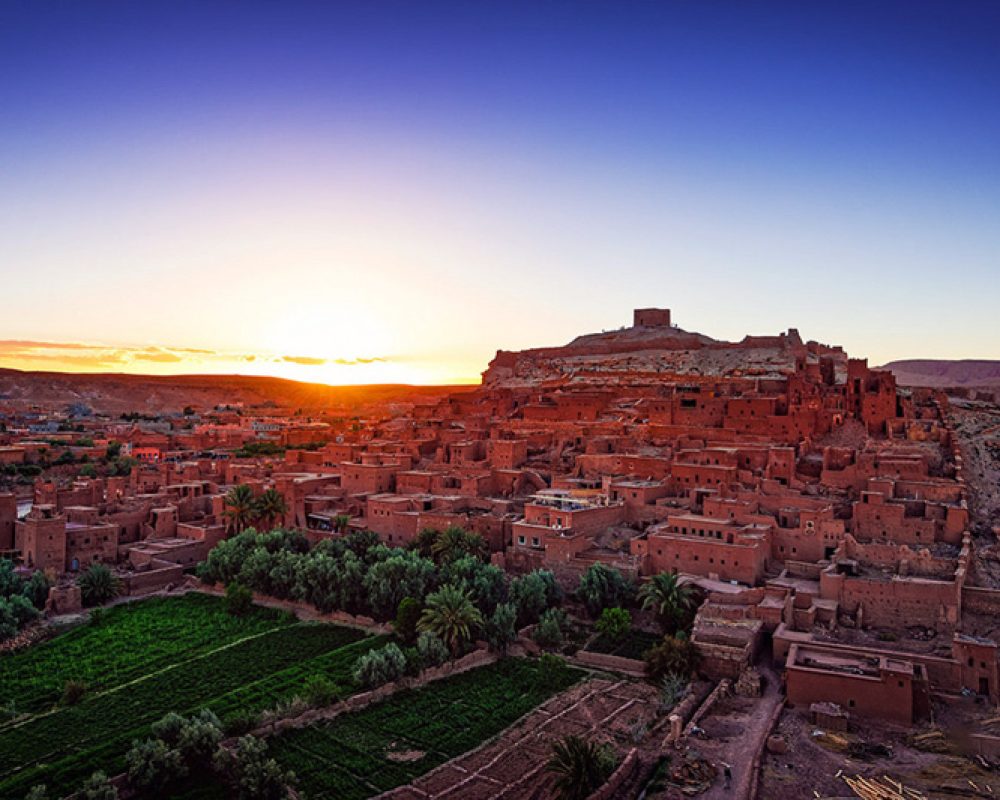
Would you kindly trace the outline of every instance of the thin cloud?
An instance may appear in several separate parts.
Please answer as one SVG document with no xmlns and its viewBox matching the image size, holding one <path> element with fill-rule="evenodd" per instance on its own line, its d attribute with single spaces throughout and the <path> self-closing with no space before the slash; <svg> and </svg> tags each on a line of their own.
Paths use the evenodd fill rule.
<svg viewBox="0 0 1000 800">
<path fill-rule="evenodd" d="M 42 350 L 52 349 L 63 350 L 91 350 L 98 346 L 79 343 L 65 343 L 49 342 L 26 340 L 0 340 L 0 352 L 12 352 Z"/>
<path fill-rule="evenodd" d="M 299 355 L 282 355 L 217 351 L 211 349 L 154 345 L 140 346 L 121 346 L 65 342 L 8 339 L 0 341 L 0 364 L 25 369 L 51 369 L 67 368 L 72 370 L 95 371 L 127 368 L 131 365 L 153 364 L 172 365 L 186 364 L 192 369 L 232 366 L 239 363 L 252 364 L 261 362 L 278 364 L 287 363 L 307 367 L 316 367 L 330 364 L 338 366 L 357 366 L 390 361 L 388 357 L 328 358 Z"/>
<path fill-rule="evenodd" d="M 388 361 L 385 357 L 373 357 L 369 358 L 346 359 L 340 358 L 334 360 L 333 363 L 340 365 L 344 365 L 349 366 L 375 363 Z"/>
<path fill-rule="evenodd" d="M 327 363 L 327 359 L 304 356 L 293 356 L 285 355 L 280 359 L 286 362 L 307 366 L 320 366 Z"/>
</svg>

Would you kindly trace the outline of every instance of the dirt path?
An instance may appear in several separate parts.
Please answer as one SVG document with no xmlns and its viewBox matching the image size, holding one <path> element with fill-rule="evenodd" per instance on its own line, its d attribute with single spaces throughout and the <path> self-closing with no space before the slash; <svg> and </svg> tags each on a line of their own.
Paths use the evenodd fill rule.
<svg viewBox="0 0 1000 800">
<path fill-rule="evenodd" d="M 747 698 L 732 696 L 720 700 L 701 724 L 706 733 L 706 738 L 693 737 L 688 740 L 689 746 L 718 767 L 719 773 L 712 787 L 699 797 L 705 800 L 750 800 L 754 758 L 764 745 L 777 709 L 784 701 L 778 676 L 769 670 L 762 670 L 766 680 L 764 692 L 760 698 Z M 726 788 L 723 770 L 723 763 L 730 764 L 732 774 L 731 787 Z"/>
</svg>

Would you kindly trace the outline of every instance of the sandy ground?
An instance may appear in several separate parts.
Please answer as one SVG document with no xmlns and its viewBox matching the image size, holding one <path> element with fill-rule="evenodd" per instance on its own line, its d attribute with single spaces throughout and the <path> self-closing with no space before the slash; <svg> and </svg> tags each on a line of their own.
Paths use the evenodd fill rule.
<svg viewBox="0 0 1000 800">
<path fill-rule="evenodd" d="M 827 736 L 817 736 L 818 728 L 810 723 L 801 709 L 784 709 L 773 731 L 785 740 L 788 752 L 779 755 L 765 754 L 758 795 L 761 800 L 791 798 L 831 798 L 855 796 L 844 781 L 842 776 L 891 777 L 924 794 L 926 798 L 985 797 L 1000 796 L 1000 772 L 988 771 L 961 754 L 961 735 L 953 725 L 961 725 L 977 712 L 965 707 L 966 700 L 935 701 L 936 719 L 948 732 L 945 742 L 945 752 L 929 752 L 913 746 L 911 735 L 932 730 L 929 722 L 916 731 L 886 724 L 852 719 L 850 732 L 838 735 L 852 741 L 891 746 L 891 755 L 862 758 L 853 757 Z"/>
</svg>

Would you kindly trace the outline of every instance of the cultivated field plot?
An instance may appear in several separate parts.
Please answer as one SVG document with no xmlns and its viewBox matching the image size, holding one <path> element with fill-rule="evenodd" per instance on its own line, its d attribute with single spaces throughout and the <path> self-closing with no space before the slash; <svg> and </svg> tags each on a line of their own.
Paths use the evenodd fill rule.
<svg viewBox="0 0 1000 800">
<path fill-rule="evenodd" d="M 616 656 L 640 661 L 647 650 L 661 643 L 663 636 L 636 629 L 632 629 L 619 641 L 612 641 L 602 635 L 595 637 L 586 647 L 587 651 Z"/>
<path fill-rule="evenodd" d="M 171 710 L 187 715 L 208 707 L 224 718 L 235 710 L 259 711 L 295 696 L 312 674 L 323 674 L 338 686 L 343 696 L 353 691 L 350 671 L 358 655 L 385 642 L 385 637 L 369 637 L 360 631 L 327 624 L 296 622 L 284 614 L 258 609 L 251 618 L 240 621 L 248 626 L 238 638 L 227 619 L 217 618 L 223 637 L 212 649 L 199 634 L 176 627 L 177 641 L 195 641 L 194 655 L 178 646 L 168 658 L 161 642 L 152 645 L 155 654 L 144 663 L 141 641 L 156 624 L 148 619 L 161 614 L 187 619 L 192 626 L 212 625 L 213 611 L 224 616 L 221 599 L 191 594 L 149 609 L 146 602 L 117 607 L 112 622 L 125 637 L 121 645 L 110 645 L 102 624 L 82 627 L 66 635 L 80 656 L 83 671 L 94 669 L 86 654 L 97 648 L 137 653 L 135 667 L 109 652 L 93 658 L 121 661 L 120 673 L 136 677 L 87 694 L 76 706 L 63 706 L 11 720 L 0 726 L 0 797 L 22 797 L 34 783 L 48 783 L 51 795 L 72 792 L 97 767 L 113 774 L 121 770 L 125 753 L 133 740 L 147 735 L 149 725 Z M 49 657 L 30 650 L 0 658 L 11 674 L 23 674 L 26 667 L 17 662 Z M 72 659 L 68 654 L 59 675 L 75 678 Z M 39 648 L 59 648 L 61 636 Z M 130 627 L 130 615 L 137 614 L 143 623 Z M 88 645 L 89 634 L 94 636 L 93 646 Z"/>
<path fill-rule="evenodd" d="M 0 707 L 17 713 L 36 712 L 50 707 L 60 699 L 66 680 L 85 681 L 90 691 L 106 690 L 240 639 L 291 624 L 295 619 L 276 610 L 256 607 L 247 616 L 237 618 L 226 613 L 221 598 L 191 592 L 184 596 L 152 598 L 141 602 L 121 605 L 105 610 L 99 626 L 83 625 L 12 656 L 0 657 Z"/>
<path fill-rule="evenodd" d="M 360 800 L 400 786 L 488 740 L 543 701 L 577 682 L 584 673 L 562 666 L 555 675 L 543 672 L 534 660 L 510 659 L 432 683 L 421 689 L 398 694 L 381 703 L 325 723 L 284 733 L 270 741 L 270 751 L 284 766 L 297 772 L 299 787 L 312 800 Z"/>
<path fill-rule="evenodd" d="M 508 730 L 498 739 L 443 766 L 405 786 L 401 786 L 389 795 L 393 800 L 420 800 L 431 797 L 452 800 L 524 800 L 552 795 L 547 790 L 552 779 L 543 771 L 551 753 L 552 743 L 568 735 L 575 735 L 612 745 L 620 759 L 632 745 L 634 732 L 641 727 L 650 728 L 657 719 L 659 698 L 657 689 L 643 682 L 594 679 L 556 696 Z"/>
</svg>

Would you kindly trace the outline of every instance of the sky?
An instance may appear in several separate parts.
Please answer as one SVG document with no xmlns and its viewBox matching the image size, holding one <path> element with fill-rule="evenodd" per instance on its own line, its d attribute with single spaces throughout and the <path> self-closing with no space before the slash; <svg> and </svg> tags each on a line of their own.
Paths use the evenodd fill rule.
<svg viewBox="0 0 1000 800">
<path fill-rule="evenodd" d="M 474 383 L 496 351 L 562 344 L 579 334 L 629 325 L 633 307 L 670 307 L 679 326 L 725 340 L 797 327 L 805 338 L 838 345 L 876 365 L 899 358 L 1000 358 L 1000 4 L 993 2 L 595 2 L 220 2 L 0 0 L 0 367 L 169 373 L 237 372 L 341 383 Z"/>
</svg>

